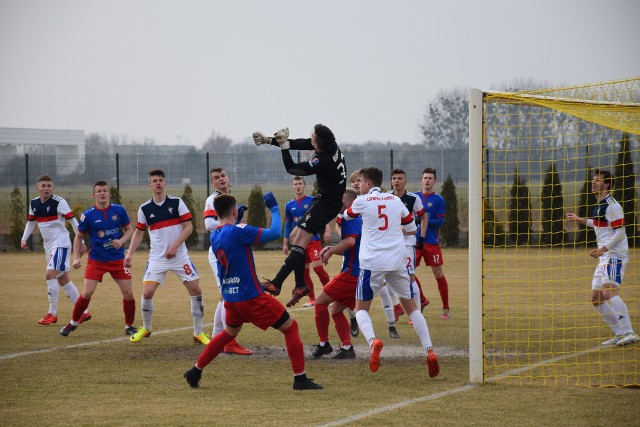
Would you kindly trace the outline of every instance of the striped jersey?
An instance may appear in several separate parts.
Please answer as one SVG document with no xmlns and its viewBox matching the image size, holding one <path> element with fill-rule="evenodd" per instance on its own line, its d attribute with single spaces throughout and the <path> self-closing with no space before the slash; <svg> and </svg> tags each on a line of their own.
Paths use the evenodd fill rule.
<svg viewBox="0 0 640 427">
<path fill-rule="evenodd" d="M 213 193 L 206 199 L 204 213 L 205 228 L 209 231 L 213 231 L 219 226 L 220 222 L 214 207 L 214 200 L 223 193 L 217 190 Z"/>
<path fill-rule="evenodd" d="M 55 194 L 44 202 L 38 197 L 31 200 L 29 206 L 28 221 L 36 221 L 42 237 L 45 251 L 49 252 L 55 248 L 60 247 L 70 248 L 72 246 L 68 231 L 65 224 L 66 220 L 74 218 L 74 214 L 65 199 Z"/>
<path fill-rule="evenodd" d="M 173 196 L 166 196 L 165 200 L 160 204 L 155 203 L 153 198 L 141 205 L 138 211 L 138 219 L 136 228 L 142 231 L 148 228 L 151 246 L 150 251 L 150 258 L 157 259 L 162 259 L 170 246 L 178 237 L 182 231 L 182 222 L 189 221 L 192 219 L 192 215 L 180 197 Z M 183 255 L 187 255 L 188 251 L 184 242 L 178 248 L 176 256 Z"/>
<path fill-rule="evenodd" d="M 434 192 L 426 194 L 421 192 L 417 192 L 415 193 L 423 204 L 428 221 L 428 226 L 425 235 L 424 244 L 440 244 L 439 237 L 439 229 L 443 225 L 445 214 L 445 202 L 442 196 Z M 418 228 L 416 236 L 420 236 L 421 226 L 420 221 L 416 219 L 416 225 Z"/>
<path fill-rule="evenodd" d="M 417 224 L 420 224 L 420 217 L 425 214 L 425 210 L 422 203 L 421 199 L 416 194 L 406 191 L 400 198 L 409 212 L 411 213 L 415 219 Z M 415 246 L 416 242 L 416 238 L 420 234 L 416 235 L 404 235 L 405 243 L 408 246 Z M 390 194 L 393 194 L 393 191 L 389 191 Z"/>
<path fill-rule="evenodd" d="M 628 241 L 625 234 L 625 238 L 610 246 L 610 240 L 613 236 L 617 228 L 622 227 L 624 232 L 624 214 L 621 206 L 611 195 L 602 200 L 594 207 L 593 214 L 593 225 L 599 247 L 606 246 L 608 250 L 602 257 L 611 257 L 626 261 L 628 260 Z"/>
<path fill-rule="evenodd" d="M 111 241 L 119 239 L 123 236 L 122 228 L 130 224 L 130 219 L 124 207 L 118 204 L 111 203 L 106 209 L 100 209 L 95 206 L 85 211 L 81 216 L 78 228 L 79 232 L 85 234 L 89 235 L 90 241 L 89 258 L 97 261 L 106 262 L 124 259 L 124 247 L 117 249 L 111 246 Z"/>
</svg>

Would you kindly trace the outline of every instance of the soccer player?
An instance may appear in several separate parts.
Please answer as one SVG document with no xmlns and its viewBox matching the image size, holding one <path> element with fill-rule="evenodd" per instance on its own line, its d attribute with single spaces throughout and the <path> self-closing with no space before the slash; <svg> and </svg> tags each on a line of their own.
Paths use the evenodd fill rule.
<svg viewBox="0 0 640 427">
<path fill-rule="evenodd" d="M 327 246 L 321 250 L 321 258 L 325 265 L 333 254 L 343 255 L 343 261 L 341 270 L 323 289 L 316 298 L 315 313 L 316 327 L 320 343 L 312 347 L 312 356 L 318 358 L 334 351 L 329 341 L 329 313 L 334 320 L 336 331 L 341 342 L 341 346 L 337 351 L 333 359 L 352 359 L 356 357 L 351 341 L 349 322 L 343 312 L 347 308 L 353 310 L 355 306 L 356 285 L 359 274 L 359 252 L 362 229 L 362 221 L 360 217 L 345 222 L 341 228 L 341 240 L 336 246 Z M 347 188 L 343 196 L 343 209 L 348 209 L 359 194 L 353 189 Z"/>
<path fill-rule="evenodd" d="M 614 177 L 608 170 L 595 169 L 590 189 L 596 196 L 598 202 L 593 211 L 593 218 L 589 219 L 580 217 L 573 213 L 567 213 L 566 218 L 595 229 L 598 248 L 589 251 L 589 256 L 599 260 L 592 281 L 592 291 L 591 302 L 607 325 L 611 328 L 615 336 L 601 344 L 622 346 L 639 341 L 639 337 L 634 333 L 631 323 L 627 306 L 619 295 L 619 290 L 628 260 L 628 243 L 624 223 L 624 212 L 619 203 L 609 194 L 614 185 Z"/>
<path fill-rule="evenodd" d="M 386 285 L 394 291 L 413 325 L 426 353 L 426 362 L 430 378 L 439 374 L 439 363 L 433 348 L 427 324 L 413 297 L 414 291 L 406 266 L 405 245 L 402 225 L 406 231 L 415 231 L 415 224 L 412 215 L 399 198 L 392 194 L 381 192 L 380 187 L 383 177 L 382 170 L 375 168 L 366 168 L 362 170 L 363 181 L 359 190 L 363 196 L 357 198 L 343 216 L 345 221 L 362 215 L 363 229 L 359 256 L 360 272 L 356 292 L 356 316 L 359 326 L 371 348 L 370 361 L 370 370 L 375 373 L 379 368 L 381 351 L 384 343 L 376 337 L 368 311 L 374 295 L 379 288 Z"/>
<path fill-rule="evenodd" d="M 294 198 L 285 205 L 285 220 L 283 246 L 283 251 L 285 255 L 289 255 L 289 240 L 295 238 L 291 235 L 293 229 L 297 226 L 299 221 L 304 215 L 311 205 L 314 197 L 306 194 L 306 183 L 303 177 L 299 176 L 294 176 L 292 180 L 292 186 Z M 309 288 L 309 303 L 304 304 L 304 307 L 310 307 L 314 306 L 315 295 L 313 286 L 313 282 L 310 275 L 310 268 L 311 266 L 324 287 L 330 280 L 329 276 L 323 267 L 320 257 L 320 252 L 322 248 L 319 234 L 315 234 L 312 239 L 305 248 L 306 261 L 304 274 L 305 282 Z M 323 236 L 325 242 L 329 242 L 331 238 L 331 230 L 329 224 L 327 224 Z"/>
<path fill-rule="evenodd" d="M 209 339 L 203 331 L 204 304 L 197 271 L 190 258 L 184 242 L 193 231 L 192 216 L 182 199 L 166 194 L 165 172 L 159 169 L 154 169 L 149 172 L 149 186 L 153 197 L 141 205 L 138 211 L 137 225 L 124 261 L 125 267 L 130 268 L 133 262 L 132 258 L 142 239 L 145 230 L 148 229 L 150 240 L 150 253 L 143 280 L 143 289 L 141 307 L 143 325 L 129 340 L 135 344 L 143 338 L 151 336 L 154 305 L 153 297 L 158 287 L 164 284 L 167 272 L 172 271 L 182 281 L 191 298 L 191 310 L 194 327 L 193 343 L 208 344 Z"/>
<path fill-rule="evenodd" d="M 71 269 L 70 258 L 72 246 L 68 231 L 65 226 L 66 220 L 72 225 L 74 232 L 78 233 L 78 222 L 65 199 L 53 193 L 54 183 L 51 177 L 47 175 L 42 175 L 38 177 L 37 189 L 40 196 L 30 200 L 28 218 L 21 241 L 21 248 L 27 250 L 27 240 L 32 233 L 37 222 L 41 234 L 47 261 L 45 276 L 48 290 L 49 308 L 48 313 L 37 322 L 42 325 L 57 323 L 57 309 L 60 285 L 71 303 L 75 304 L 79 296 L 78 289 L 71 280 L 68 273 Z M 86 310 L 79 319 L 80 323 L 91 319 L 91 314 Z M 87 249 L 82 241 L 82 251 Z"/>
<path fill-rule="evenodd" d="M 306 176 L 315 174 L 318 186 L 318 196 L 296 226 L 290 252 L 276 276 L 272 279 L 263 283 L 265 290 L 273 295 L 279 295 L 283 282 L 293 270 L 295 278 L 295 287 L 292 292 L 292 296 L 286 306 L 291 307 L 303 297 L 307 295 L 310 289 L 305 283 L 304 277 L 305 263 L 305 248 L 314 235 L 324 230 L 327 224 L 336 217 L 342 207 L 342 196 L 346 187 L 346 167 L 344 157 L 337 144 L 333 133 L 326 125 L 316 124 L 310 139 L 288 139 L 289 133 L 287 128 L 277 131 L 273 137 L 267 137 L 259 132 L 253 132 L 253 139 L 256 145 L 270 144 L 280 146 L 283 162 L 288 173 L 292 175 Z M 309 162 L 294 163 L 290 153 L 290 149 L 303 150 L 315 150 L 314 156 Z"/>
<path fill-rule="evenodd" d="M 269 229 L 259 228 L 237 223 L 238 211 L 235 198 L 230 195 L 221 195 L 214 200 L 214 207 L 220 220 L 220 226 L 212 233 L 210 238 L 213 251 L 218 261 L 218 269 L 226 311 L 226 324 L 224 330 L 212 338 L 200 355 L 195 366 L 182 374 L 193 389 L 199 386 L 203 369 L 216 358 L 226 345 L 238 335 L 244 323 L 251 323 L 264 330 L 270 327 L 280 330 L 284 335 L 286 348 L 292 365 L 294 375 L 293 390 L 322 389 L 321 385 L 317 384 L 307 377 L 305 373 L 304 352 L 297 323 L 277 299 L 263 291 L 257 276 L 251 245 L 271 241 L 279 238 L 281 234 L 281 221 L 278 205 L 272 193 L 264 194 L 265 206 L 271 210 L 271 225 Z"/>
<path fill-rule="evenodd" d="M 225 170 L 220 167 L 215 167 L 210 170 L 210 181 L 215 189 L 214 193 L 209 196 L 205 203 L 204 217 L 205 227 L 209 232 L 214 232 L 220 224 L 217 214 L 214 207 L 214 199 L 220 195 L 225 194 L 230 194 L 230 180 Z M 212 336 L 216 335 L 224 329 L 225 315 L 224 301 L 221 294 L 214 315 Z M 224 349 L 225 353 L 244 355 L 251 355 L 252 351 L 242 346 L 234 338 Z M 208 254 L 208 260 L 215 278 L 218 290 L 221 291 L 221 284 L 218 275 L 218 268 L 217 261 L 210 246 Z M 243 219 L 244 213 L 248 208 L 244 205 L 238 205 L 238 220 L 240 223 Z"/>
<path fill-rule="evenodd" d="M 110 196 L 109 187 L 106 181 L 98 181 L 94 184 L 92 196 L 96 204 L 82 214 L 76 235 L 73 244 L 73 268 L 78 270 L 81 266 L 81 254 L 80 249 L 84 234 L 88 235 L 91 243 L 89 251 L 87 265 L 85 270 L 83 291 L 75 303 L 71 321 L 59 331 L 62 336 L 67 336 L 78 327 L 82 315 L 86 310 L 97 287 L 98 283 L 102 282 L 104 274 L 109 273 L 119 287 L 123 297 L 124 325 L 126 335 L 131 336 L 138 331 L 133 325 L 135 318 L 135 301 L 132 289 L 132 279 L 129 269 L 124 267 L 124 245 L 131 238 L 133 231 L 128 214 L 123 206 L 110 203 Z"/>
<path fill-rule="evenodd" d="M 426 265 L 430 266 L 437 283 L 439 293 L 441 297 L 443 309 L 441 319 L 449 319 L 450 315 L 448 296 L 448 284 L 443 269 L 443 258 L 439 241 L 439 229 L 443 225 L 445 213 L 445 203 L 444 198 L 432 190 L 437 181 L 437 174 L 435 169 L 431 168 L 425 168 L 422 173 L 421 188 L 421 192 L 414 193 L 419 197 L 426 212 L 427 226 L 426 232 L 423 231 L 423 227 L 421 224 L 416 234 L 416 249 L 417 255 L 416 266 L 420 266 L 420 260 L 424 259 Z M 421 300 L 423 304 L 428 302 L 421 291 Z M 416 283 L 420 284 L 416 275 Z"/>
</svg>

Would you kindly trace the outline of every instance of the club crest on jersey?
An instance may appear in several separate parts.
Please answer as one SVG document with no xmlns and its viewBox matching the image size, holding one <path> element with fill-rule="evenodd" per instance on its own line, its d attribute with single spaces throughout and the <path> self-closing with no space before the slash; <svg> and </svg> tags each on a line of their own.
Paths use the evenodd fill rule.
<svg viewBox="0 0 640 427">
<path fill-rule="evenodd" d="M 46 208 L 46 212 L 49 212 L 50 208 L 50 206 L 47 206 Z"/>
<path fill-rule="evenodd" d="M 304 204 L 303 207 L 303 208 L 308 209 L 309 204 L 308 206 L 308 204 Z"/>
<path fill-rule="evenodd" d="M 309 163 L 311 166 L 315 166 L 319 163 L 319 159 L 316 157 L 313 158 L 313 159 L 309 161 Z"/>
<path fill-rule="evenodd" d="M 173 211 L 173 208 L 171 207 L 169 207 L 168 210 L 171 215 Z"/>
<path fill-rule="evenodd" d="M 427 202 L 427 207 L 432 207 L 432 203 L 430 201 L 428 204 Z"/>
<path fill-rule="evenodd" d="M 118 220 L 118 216 L 116 215 L 112 215 L 112 217 L 111 217 L 113 221 L 117 221 Z"/>
<path fill-rule="evenodd" d="M 81 214 L 80 220 L 81 222 L 85 220 L 85 215 L 83 214 Z"/>
</svg>

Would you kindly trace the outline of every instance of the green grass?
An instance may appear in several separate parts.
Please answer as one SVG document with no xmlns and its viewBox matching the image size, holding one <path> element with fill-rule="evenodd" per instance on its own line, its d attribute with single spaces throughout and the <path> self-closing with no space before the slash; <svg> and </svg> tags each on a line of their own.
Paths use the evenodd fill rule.
<svg viewBox="0 0 640 427">
<path fill-rule="evenodd" d="M 318 425 L 355 416 L 348 425 L 423 425 L 430 423 L 446 426 L 473 425 L 631 425 L 637 422 L 638 390 L 565 386 L 517 385 L 509 381 L 462 389 L 468 381 L 467 251 L 445 250 L 445 269 L 450 286 L 451 320 L 439 320 L 439 299 L 431 274 L 422 267 L 417 271 L 432 302 L 425 312 L 436 349 L 440 356 L 441 376 L 429 380 L 420 353 L 419 342 L 404 315 L 398 324 L 401 340 L 388 339 L 383 314 L 377 303 L 372 310 L 373 325 L 385 343 L 380 371 L 374 375 L 368 370 L 368 350 L 361 335 L 353 341 L 359 358 L 350 361 L 314 360 L 307 351 L 306 368 L 309 375 L 325 386 L 325 391 L 293 392 L 291 370 L 280 332 L 270 330 L 264 332 L 248 324 L 243 328 L 238 341 L 256 352 L 249 357 L 221 355 L 205 370 L 200 389 L 189 389 L 181 374 L 194 363 L 203 347 L 191 344 L 191 319 L 187 293 L 173 276 L 155 295 L 154 334 L 137 345 L 127 342 L 123 332 L 121 295 L 110 278 L 100 285 L 89 306 L 94 318 L 65 338 L 57 332 L 69 319 L 72 306 L 62 293 L 60 297 L 58 324 L 44 327 L 35 322 L 47 311 L 43 253 L 3 253 L 0 260 L 4 280 L 0 292 L 0 425 L 197 425 Z M 212 318 L 218 295 L 203 251 L 191 255 L 200 272 L 208 320 Z M 313 309 L 294 308 L 291 313 L 297 319 L 306 348 L 317 342 Z M 259 275 L 272 276 L 284 258 L 279 251 L 255 252 Z M 134 259 L 134 291 L 138 304 L 146 253 L 139 251 Z M 73 281 L 81 287 L 81 270 L 72 272 Z M 327 267 L 331 276 L 337 272 L 337 259 Z M 331 324 L 330 339 L 337 345 L 335 330 Z M 597 412 L 588 409 L 597 401 Z M 136 324 L 141 324 L 138 305 Z"/>
</svg>

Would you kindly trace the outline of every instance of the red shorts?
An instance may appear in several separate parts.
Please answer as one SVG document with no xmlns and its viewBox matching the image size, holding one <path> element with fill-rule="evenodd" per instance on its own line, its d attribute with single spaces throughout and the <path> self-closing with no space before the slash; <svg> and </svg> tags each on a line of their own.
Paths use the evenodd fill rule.
<svg viewBox="0 0 640 427">
<path fill-rule="evenodd" d="M 421 258 L 424 258 L 426 266 L 438 266 L 443 265 L 443 259 L 441 250 L 440 245 L 432 244 L 424 244 L 424 248 L 421 250 L 416 250 L 416 266 L 419 266 Z"/>
<path fill-rule="evenodd" d="M 85 279 L 94 280 L 101 282 L 104 274 L 109 273 L 114 280 L 131 280 L 132 277 L 129 269 L 124 267 L 124 263 L 123 260 L 117 260 L 105 262 L 93 260 L 89 258 L 85 271 L 84 277 Z"/>
<path fill-rule="evenodd" d="M 320 261 L 320 253 L 322 249 L 322 246 L 319 240 L 311 240 L 305 248 L 305 255 L 306 263 L 309 264 L 315 261 Z"/>
<path fill-rule="evenodd" d="M 282 303 L 270 294 L 264 293 L 254 298 L 246 301 L 238 302 L 224 302 L 224 306 L 226 310 L 226 324 L 233 327 L 237 327 L 245 323 L 251 323 L 263 330 L 267 329 L 278 322 L 286 310 Z"/>
<path fill-rule="evenodd" d="M 323 292 L 329 296 L 333 300 L 353 310 L 355 308 L 356 292 L 358 277 L 352 275 L 346 272 L 340 272 L 323 288 Z"/>
</svg>

